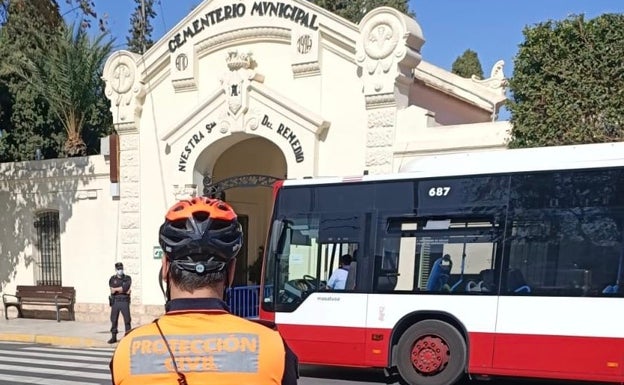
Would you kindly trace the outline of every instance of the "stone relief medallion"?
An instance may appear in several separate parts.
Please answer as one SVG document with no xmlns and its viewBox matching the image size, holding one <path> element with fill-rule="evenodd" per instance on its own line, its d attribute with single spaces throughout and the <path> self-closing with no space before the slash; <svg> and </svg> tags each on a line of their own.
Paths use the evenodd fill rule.
<svg viewBox="0 0 624 385">
<path fill-rule="evenodd" d="M 113 78 L 111 82 L 111 87 L 113 91 L 119 94 L 124 94 L 128 92 L 131 88 L 134 83 L 134 73 L 130 69 L 128 65 L 122 62 L 119 62 L 112 72 Z"/>
<path fill-rule="evenodd" d="M 141 74 L 137 70 L 135 59 L 137 57 L 128 51 L 119 51 L 110 56 L 107 60 L 105 64 L 102 77 L 105 82 L 105 94 L 111 102 L 111 111 L 113 114 L 113 123 L 116 125 L 123 125 L 127 127 L 141 115 L 143 103 L 145 98 L 145 90 L 141 81 Z"/>
<path fill-rule="evenodd" d="M 401 27 L 396 19 L 387 15 L 381 15 L 371 20 L 369 24 L 364 27 L 363 34 L 363 45 L 365 56 L 361 54 L 357 61 L 362 62 L 366 62 L 365 67 L 369 74 L 373 74 L 380 68 L 385 73 L 390 70 L 394 61 L 394 57 L 401 54 L 396 52 L 399 43 Z"/>
<path fill-rule="evenodd" d="M 176 57 L 175 61 L 175 65 L 177 70 L 180 71 L 185 71 L 188 66 L 188 57 L 184 54 L 180 54 Z"/>
<path fill-rule="evenodd" d="M 369 57 L 375 59 L 383 59 L 390 55 L 398 43 L 398 33 L 387 20 L 379 20 L 378 22 L 370 26 L 369 31 L 367 31 L 367 43 L 365 47 L 366 52 Z"/>
<path fill-rule="evenodd" d="M 297 52 L 302 55 L 304 55 L 308 54 L 311 50 L 313 46 L 313 40 L 310 34 L 302 34 L 297 40 Z"/>
</svg>

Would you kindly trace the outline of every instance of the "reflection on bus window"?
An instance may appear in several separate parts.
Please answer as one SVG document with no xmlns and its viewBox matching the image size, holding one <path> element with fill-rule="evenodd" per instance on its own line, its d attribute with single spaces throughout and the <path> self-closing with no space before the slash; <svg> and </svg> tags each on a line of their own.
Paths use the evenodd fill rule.
<svg viewBox="0 0 624 385">
<path fill-rule="evenodd" d="M 509 239 L 509 273 L 506 292 L 513 294 L 590 296 L 622 295 L 620 280 L 622 275 L 624 210 L 621 194 L 615 193 L 622 190 L 622 171 L 614 171 L 573 173 L 569 172 L 512 177 L 511 222 L 511 233 Z M 612 181 L 620 181 L 618 186 Z"/>
<path fill-rule="evenodd" d="M 421 219 L 391 219 L 382 222 L 378 233 L 381 239 L 377 242 L 378 248 L 375 258 L 375 270 L 374 288 L 375 292 L 408 291 L 457 293 L 470 292 L 496 292 L 497 288 L 489 279 L 489 272 L 493 272 L 496 260 L 498 227 L 493 221 L 462 219 L 432 220 Z"/>
</svg>

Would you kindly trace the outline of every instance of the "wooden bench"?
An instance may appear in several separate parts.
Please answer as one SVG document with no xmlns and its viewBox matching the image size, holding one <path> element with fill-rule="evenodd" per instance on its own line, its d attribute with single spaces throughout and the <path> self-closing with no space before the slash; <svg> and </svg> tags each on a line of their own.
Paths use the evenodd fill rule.
<svg viewBox="0 0 624 385">
<path fill-rule="evenodd" d="M 30 286 L 18 285 L 16 291 L 16 295 L 6 294 L 2 295 L 5 312 L 5 318 L 8 319 L 8 314 L 7 309 L 12 306 L 18 309 L 18 318 L 23 318 L 22 305 L 54 306 L 56 309 L 56 316 L 57 322 L 60 322 L 60 309 L 67 309 L 71 320 L 75 320 L 75 315 L 74 308 L 76 292 L 74 287 L 52 286 Z"/>
</svg>

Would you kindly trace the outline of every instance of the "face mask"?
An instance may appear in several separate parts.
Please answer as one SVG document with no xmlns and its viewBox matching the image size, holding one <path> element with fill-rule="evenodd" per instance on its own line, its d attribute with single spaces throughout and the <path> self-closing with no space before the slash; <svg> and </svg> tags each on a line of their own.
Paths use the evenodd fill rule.
<svg viewBox="0 0 624 385">
<path fill-rule="evenodd" d="M 120 276 L 124 274 L 124 270 L 122 269 L 118 269 L 117 272 L 118 276 L 119 274 Z"/>
</svg>

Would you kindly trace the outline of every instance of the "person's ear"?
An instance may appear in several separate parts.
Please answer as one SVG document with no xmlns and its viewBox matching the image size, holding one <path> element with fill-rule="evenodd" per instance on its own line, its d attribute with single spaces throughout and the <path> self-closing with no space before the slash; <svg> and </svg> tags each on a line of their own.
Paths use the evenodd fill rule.
<svg viewBox="0 0 624 385">
<path fill-rule="evenodd" d="M 236 263 L 236 258 L 232 258 L 228 263 L 227 271 L 228 273 L 228 277 L 227 283 L 228 281 L 228 286 L 231 286 L 234 280 L 235 275 Z"/>
<path fill-rule="evenodd" d="M 168 274 L 170 266 L 170 264 L 165 254 L 162 259 L 162 274 L 163 280 L 165 280 Z"/>
</svg>

